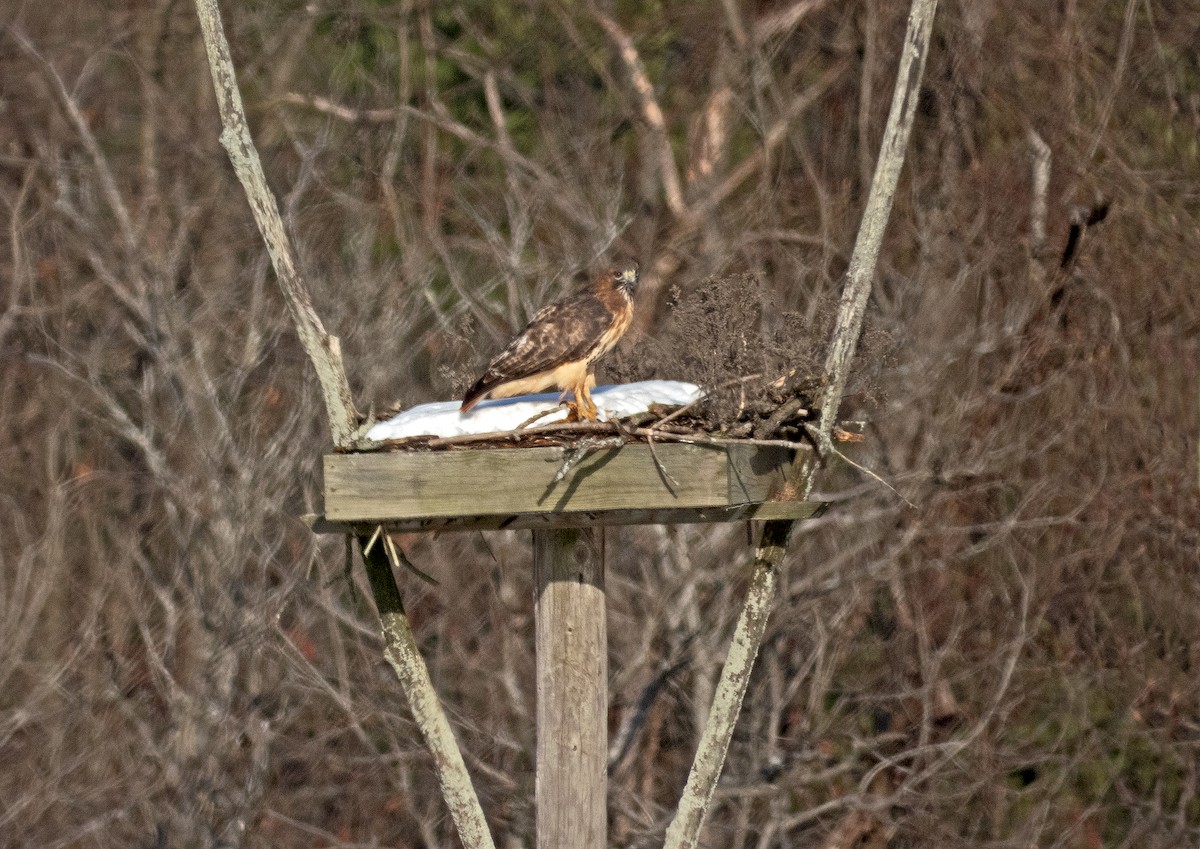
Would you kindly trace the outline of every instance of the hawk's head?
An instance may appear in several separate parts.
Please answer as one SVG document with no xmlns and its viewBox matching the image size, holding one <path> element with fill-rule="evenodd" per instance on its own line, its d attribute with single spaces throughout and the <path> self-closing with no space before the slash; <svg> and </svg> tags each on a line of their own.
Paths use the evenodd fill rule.
<svg viewBox="0 0 1200 849">
<path fill-rule="evenodd" d="M 639 274 L 639 265 L 634 260 L 615 264 L 611 270 L 612 282 L 615 287 L 622 290 L 627 294 L 632 295 L 637 283 Z"/>
</svg>

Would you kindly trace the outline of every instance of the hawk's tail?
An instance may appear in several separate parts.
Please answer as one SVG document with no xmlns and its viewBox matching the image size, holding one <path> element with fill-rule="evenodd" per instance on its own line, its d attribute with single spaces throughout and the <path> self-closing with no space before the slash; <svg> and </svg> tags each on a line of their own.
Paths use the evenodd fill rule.
<svg viewBox="0 0 1200 849">
<path fill-rule="evenodd" d="M 467 413 L 482 400 L 493 387 L 490 383 L 485 382 L 486 376 L 478 381 L 465 393 L 460 408 L 460 413 Z"/>
</svg>

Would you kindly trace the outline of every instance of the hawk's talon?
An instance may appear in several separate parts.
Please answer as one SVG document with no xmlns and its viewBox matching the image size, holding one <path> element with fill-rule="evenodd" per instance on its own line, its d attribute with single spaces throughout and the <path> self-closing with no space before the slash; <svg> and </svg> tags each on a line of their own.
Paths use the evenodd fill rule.
<svg viewBox="0 0 1200 849">
<path fill-rule="evenodd" d="M 591 399 L 585 396 L 585 399 L 581 401 L 574 401 L 565 403 L 569 414 L 565 420 L 568 423 L 587 421 L 597 421 L 598 411 L 594 403 L 589 403 Z"/>
</svg>

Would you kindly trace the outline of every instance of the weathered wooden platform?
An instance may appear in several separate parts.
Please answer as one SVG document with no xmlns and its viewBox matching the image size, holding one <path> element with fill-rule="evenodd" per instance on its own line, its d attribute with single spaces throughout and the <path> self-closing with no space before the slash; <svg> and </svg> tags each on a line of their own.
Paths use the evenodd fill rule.
<svg viewBox="0 0 1200 849">
<path fill-rule="evenodd" d="M 389 531 L 533 529 L 537 715 L 536 782 L 538 847 L 585 846 L 598 849 L 606 844 L 608 682 L 604 536 L 596 527 L 628 524 L 722 522 L 756 519 L 798 519 L 815 515 L 823 504 L 778 500 L 797 461 L 812 461 L 810 448 L 745 443 L 697 444 L 673 443 L 644 444 L 504 447 L 335 454 L 324 456 L 325 515 L 312 522 L 314 531 L 371 536 L 380 525 Z M 389 587 L 392 580 L 386 560 L 381 567 Z"/>
<path fill-rule="evenodd" d="M 631 524 L 721 522 L 760 519 L 806 518 L 820 508 L 818 503 L 768 500 L 780 486 L 797 453 L 788 447 L 741 444 L 709 445 L 666 443 L 654 446 L 636 444 L 588 449 L 556 447 L 476 449 L 459 451 L 402 451 L 327 455 L 324 459 L 325 516 L 314 524 L 315 531 L 344 532 L 382 525 L 393 531 L 414 531 L 582 527 Z"/>
</svg>

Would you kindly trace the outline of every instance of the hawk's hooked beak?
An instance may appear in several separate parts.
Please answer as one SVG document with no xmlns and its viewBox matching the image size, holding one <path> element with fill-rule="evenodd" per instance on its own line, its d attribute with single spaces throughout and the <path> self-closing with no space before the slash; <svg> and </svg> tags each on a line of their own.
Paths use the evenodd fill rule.
<svg viewBox="0 0 1200 849">
<path fill-rule="evenodd" d="M 639 270 L 636 265 L 630 265 L 622 269 L 617 276 L 617 282 L 624 287 L 631 288 L 636 285 L 638 278 Z"/>
</svg>

